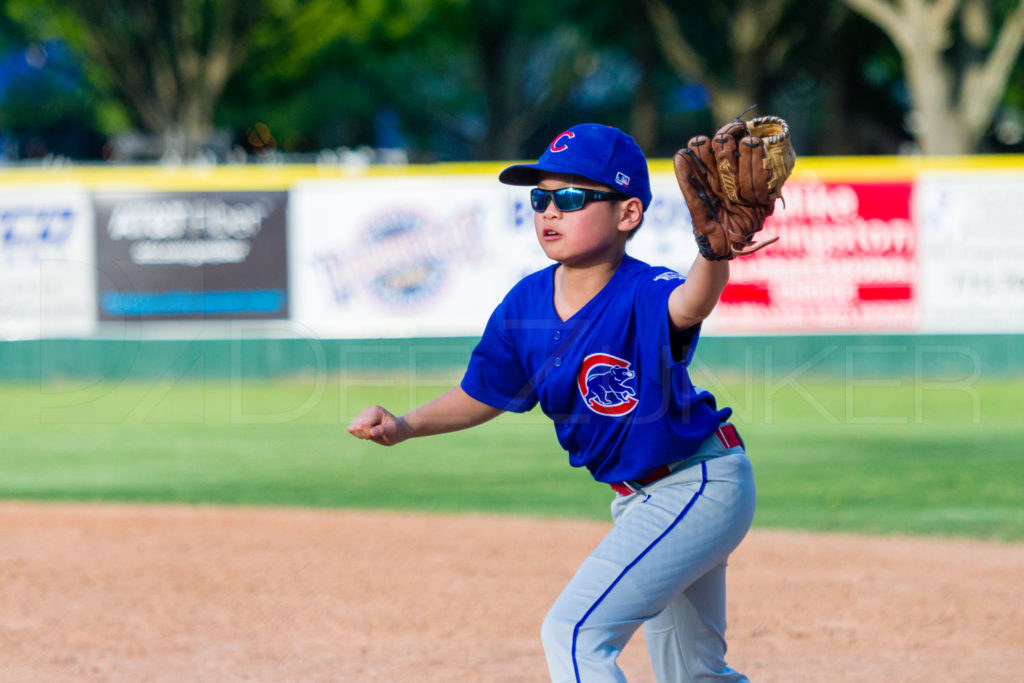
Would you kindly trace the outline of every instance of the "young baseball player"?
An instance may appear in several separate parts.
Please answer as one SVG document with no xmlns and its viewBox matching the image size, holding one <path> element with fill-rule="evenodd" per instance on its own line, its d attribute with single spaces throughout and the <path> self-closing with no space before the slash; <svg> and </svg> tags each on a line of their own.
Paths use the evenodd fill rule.
<svg viewBox="0 0 1024 683">
<path fill-rule="evenodd" d="M 612 127 L 583 123 L 557 135 L 537 163 L 507 167 L 498 178 L 505 184 L 530 186 L 536 236 L 553 265 L 520 280 L 493 312 L 460 385 L 399 418 L 380 406 L 366 407 L 348 428 L 352 435 L 384 445 L 479 425 L 506 411 L 525 412 L 538 404 L 551 420 L 573 467 L 583 467 L 616 493 L 611 506 L 614 527 L 573 576 L 543 622 L 541 636 L 552 681 L 625 681 L 616 658 L 641 623 L 656 677 L 659 682 L 748 680 L 725 664 L 725 561 L 748 531 L 755 507 L 754 481 L 743 443 L 728 419 L 732 410 L 718 407 L 712 394 L 693 385 L 688 374 L 702 322 L 712 311 L 729 277 L 729 260 L 711 261 L 698 256 L 685 277 L 665 267 L 654 267 L 626 255 L 626 242 L 639 226 L 652 199 L 645 156 L 631 137 Z"/>
</svg>

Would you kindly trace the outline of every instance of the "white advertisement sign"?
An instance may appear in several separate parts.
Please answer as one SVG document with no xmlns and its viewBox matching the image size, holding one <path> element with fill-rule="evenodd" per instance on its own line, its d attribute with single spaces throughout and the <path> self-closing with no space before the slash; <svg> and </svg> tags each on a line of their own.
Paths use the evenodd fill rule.
<svg viewBox="0 0 1024 683">
<path fill-rule="evenodd" d="M 17 188 L 7 186 L 0 189 L 0 338 L 5 340 L 81 336 L 91 335 L 95 328 L 95 268 L 92 209 L 88 193 L 76 188 L 43 187 Z"/>
<path fill-rule="evenodd" d="M 470 176 L 391 178 L 299 182 L 293 189 L 289 211 L 292 319 L 319 336 L 352 338 L 480 335 L 489 315 L 508 289 L 508 283 L 545 265 L 542 252 L 530 248 L 533 237 L 532 222 L 516 221 L 515 196 L 493 180 Z"/>
<path fill-rule="evenodd" d="M 923 320 L 921 332 L 1024 333 L 1024 173 L 1018 173 L 953 174 L 923 173 L 917 180 L 915 205 L 920 226 Z"/>
<path fill-rule="evenodd" d="M 536 240 L 527 188 L 501 185 L 494 176 L 449 176 L 382 178 L 299 182 L 293 189 L 289 208 L 291 293 L 292 318 L 304 328 L 324 337 L 356 337 L 479 336 L 494 308 L 520 277 L 550 265 Z M 629 252 L 638 258 L 685 271 L 696 253 L 685 208 L 673 176 L 655 179 L 655 199 L 636 238 L 630 243 Z"/>
</svg>

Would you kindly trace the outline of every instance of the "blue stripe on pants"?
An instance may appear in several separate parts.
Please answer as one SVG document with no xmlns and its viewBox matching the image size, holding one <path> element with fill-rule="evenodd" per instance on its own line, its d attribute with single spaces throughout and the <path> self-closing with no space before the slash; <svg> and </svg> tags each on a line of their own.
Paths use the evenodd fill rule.
<svg viewBox="0 0 1024 683">
<path fill-rule="evenodd" d="M 701 462 L 702 479 L 700 487 L 680 513 L 667 528 L 632 561 L 627 565 L 574 626 L 572 647 L 571 651 L 576 681 L 580 683 L 579 665 L 576 659 L 576 650 L 579 631 L 586 620 L 629 571 L 655 547 L 660 541 L 680 523 L 704 491 L 708 481 L 706 460 Z"/>
</svg>

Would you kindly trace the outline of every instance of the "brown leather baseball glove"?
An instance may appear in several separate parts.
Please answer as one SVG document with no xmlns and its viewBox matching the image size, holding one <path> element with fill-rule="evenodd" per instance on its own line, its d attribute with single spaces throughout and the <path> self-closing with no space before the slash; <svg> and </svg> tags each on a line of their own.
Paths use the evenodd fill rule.
<svg viewBox="0 0 1024 683">
<path fill-rule="evenodd" d="M 766 218 L 773 213 L 775 202 L 781 195 L 782 186 L 792 171 L 796 157 L 791 144 L 788 123 L 776 116 L 761 116 L 745 122 L 738 119 L 720 128 L 711 139 L 702 135 L 693 137 L 675 156 L 674 165 L 676 177 L 692 218 L 694 234 L 701 254 L 708 260 L 723 260 L 750 254 L 776 241 L 778 237 L 759 243 L 754 242 L 754 235 L 762 229 Z"/>
</svg>

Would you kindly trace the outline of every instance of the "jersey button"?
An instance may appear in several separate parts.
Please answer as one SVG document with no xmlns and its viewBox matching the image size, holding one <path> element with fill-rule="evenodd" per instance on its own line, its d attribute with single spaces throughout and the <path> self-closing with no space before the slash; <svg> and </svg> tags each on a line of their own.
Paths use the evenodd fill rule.
<svg viewBox="0 0 1024 683">
<path fill-rule="evenodd" d="M 561 336 L 561 331 L 556 331 L 553 336 L 554 340 L 560 340 Z"/>
<path fill-rule="evenodd" d="M 559 366 L 563 363 L 560 357 L 555 357 L 557 358 L 554 358 L 553 362 L 556 367 L 561 367 Z"/>
</svg>

